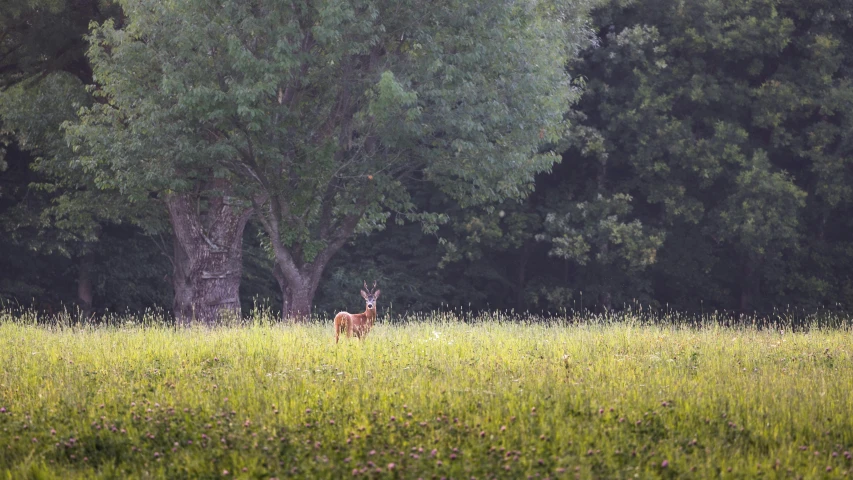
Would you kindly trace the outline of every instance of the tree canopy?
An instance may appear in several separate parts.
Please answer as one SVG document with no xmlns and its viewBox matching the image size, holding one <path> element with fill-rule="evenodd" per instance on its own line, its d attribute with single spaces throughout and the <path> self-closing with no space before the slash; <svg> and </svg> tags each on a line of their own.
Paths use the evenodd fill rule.
<svg viewBox="0 0 853 480">
<path fill-rule="evenodd" d="M 66 18 L 55 33 L 37 34 L 53 17 L 69 14 L 65 2 L 18 1 L 10 3 L 0 26 L 0 130 L 8 158 L 0 172 L 1 266 L 14 267 L 16 281 L 0 277 L 2 297 L 44 296 L 49 283 L 22 273 L 22 251 L 40 271 L 71 279 L 93 251 L 92 268 L 108 276 L 109 252 L 134 243 L 142 259 L 161 258 L 172 235 L 171 275 L 158 277 L 172 286 L 177 317 L 207 316 L 251 304 L 251 294 L 276 299 L 286 316 L 349 308 L 363 280 L 379 279 L 385 300 L 397 310 L 438 308 L 442 305 L 557 311 L 564 308 L 616 308 L 633 303 L 690 310 L 767 311 L 789 305 L 804 308 L 842 308 L 853 303 L 853 165 L 852 2 L 644 0 L 506 2 L 274 1 L 229 2 L 128 0 L 111 5 L 96 2 Z"/>
<path fill-rule="evenodd" d="M 120 189 L 132 197 L 187 191 L 214 177 L 228 183 L 229 197 L 252 205 L 267 234 L 287 312 L 307 314 L 325 265 L 354 233 L 381 229 L 392 212 L 402 220 L 422 220 L 429 229 L 441 216 L 418 210 L 410 200 L 409 184 L 425 180 L 465 206 L 522 197 L 532 189 L 534 174 L 548 170 L 558 157 L 548 144 L 555 145 L 567 132 L 564 114 L 577 95 L 563 66 L 584 40 L 583 30 L 570 20 L 578 7 L 557 2 L 442 2 L 438 3 L 365 1 L 283 2 L 134 1 L 123 2 L 126 24 L 120 29 L 110 20 L 92 30 L 89 54 L 100 101 L 83 110 L 80 122 L 67 127 L 73 138 L 86 148 L 83 158 L 102 187 Z"/>
</svg>

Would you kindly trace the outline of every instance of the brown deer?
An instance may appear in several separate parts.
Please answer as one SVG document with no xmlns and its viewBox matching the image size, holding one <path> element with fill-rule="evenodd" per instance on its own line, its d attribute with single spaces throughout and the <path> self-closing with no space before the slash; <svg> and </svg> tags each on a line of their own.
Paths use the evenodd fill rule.
<svg viewBox="0 0 853 480">
<path fill-rule="evenodd" d="M 354 314 L 346 312 L 341 312 L 336 315 L 334 320 L 335 328 L 335 340 L 337 344 L 341 331 L 345 330 L 347 337 L 355 336 L 360 339 L 367 335 L 367 334 L 372 327 L 376 316 L 376 301 L 380 295 L 381 291 L 376 288 L 376 282 L 374 282 L 373 289 L 369 289 L 364 281 L 364 287 L 361 291 L 361 296 L 366 300 L 366 309 L 364 313 Z M 372 290 L 374 293 L 368 293 Z"/>
</svg>

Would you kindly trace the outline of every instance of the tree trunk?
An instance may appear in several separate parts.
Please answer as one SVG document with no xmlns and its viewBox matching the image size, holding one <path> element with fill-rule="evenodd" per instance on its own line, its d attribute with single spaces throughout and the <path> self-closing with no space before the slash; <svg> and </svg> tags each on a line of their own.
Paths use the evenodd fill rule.
<svg viewBox="0 0 853 480">
<path fill-rule="evenodd" d="M 84 318 L 88 318 L 92 314 L 93 298 L 93 285 L 91 275 L 91 269 L 93 261 L 93 254 L 90 252 L 80 257 L 78 267 L 77 295 L 78 299 L 78 303 L 81 313 Z"/>
<path fill-rule="evenodd" d="M 525 295 L 526 273 L 530 255 L 531 246 L 529 242 L 525 242 L 521 250 L 519 257 L 516 284 L 516 311 L 522 312 L 525 305 Z"/>
<path fill-rule="evenodd" d="M 295 321 L 304 321 L 310 318 L 312 307 L 313 298 L 317 288 L 312 288 L 309 286 L 304 286 L 301 288 L 289 289 L 290 297 L 285 301 L 289 307 L 288 316 Z"/>
<path fill-rule="evenodd" d="M 353 233 L 366 208 L 363 202 L 359 211 L 345 216 L 336 222 L 333 218 L 333 209 L 330 203 L 324 205 L 317 231 L 318 238 L 326 244 L 309 262 L 305 261 L 302 245 L 285 245 L 281 240 L 281 229 L 287 227 L 282 219 L 286 217 L 297 223 L 301 223 L 300 219 L 288 213 L 287 203 L 277 196 L 265 199 L 268 205 L 263 205 L 264 200 L 254 200 L 255 207 L 259 213 L 259 218 L 269 237 L 275 258 L 273 273 L 279 284 L 283 296 L 282 320 L 304 321 L 310 318 L 313 298 L 316 292 L 322 273 L 330 260 Z M 330 187 L 329 192 L 335 191 Z"/>
<path fill-rule="evenodd" d="M 611 309 L 612 299 L 611 291 L 612 289 L 612 279 L 607 275 L 612 265 L 600 265 L 598 269 L 601 273 L 601 286 L 602 290 L 599 296 L 599 300 L 601 304 L 602 311 L 606 312 Z M 606 258 L 609 251 L 609 244 L 606 239 L 599 242 L 599 249 L 603 258 Z"/>
<path fill-rule="evenodd" d="M 754 309 L 754 297 L 757 292 L 756 279 L 756 274 L 753 262 L 750 258 L 744 261 L 742 268 L 740 304 L 740 312 L 744 314 L 751 313 Z"/>
<path fill-rule="evenodd" d="M 189 194 L 173 194 L 166 198 L 174 233 L 174 293 L 173 312 L 178 323 L 185 326 L 196 320 L 209 326 L 225 318 L 240 316 L 239 288 L 242 271 L 242 239 L 245 226 L 252 213 L 251 208 L 232 204 L 230 197 L 222 194 L 208 198 L 209 205 L 203 213 L 198 207 L 199 197 Z"/>
<path fill-rule="evenodd" d="M 282 321 L 302 322 L 310 318 L 313 299 L 319 284 L 319 280 L 326 265 L 315 262 L 303 265 L 295 276 L 290 274 L 290 280 L 285 276 L 281 268 L 277 263 L 274 269 L 274 275 L 278 282 L 281 289 L 283 302 L 282 309 Z"/>
</svg>

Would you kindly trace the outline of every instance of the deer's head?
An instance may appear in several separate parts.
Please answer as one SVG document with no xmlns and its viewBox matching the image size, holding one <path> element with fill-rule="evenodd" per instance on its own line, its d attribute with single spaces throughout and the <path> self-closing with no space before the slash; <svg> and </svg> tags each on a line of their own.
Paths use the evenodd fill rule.
<svg viewBox="0 0 853 480">
<path fill-rule="evenodd" d="M 364 283 L 364 287 L 361 291 L 361 296 L 365 299 L 367 308 L 369 310 L 375 310 L 377 300 L 381 292 L 380 290 L 376 289 L 377 283 L 378 282 L 374 282 L 372 289 L 369 289 L 365 280 Z"/>
</svg>

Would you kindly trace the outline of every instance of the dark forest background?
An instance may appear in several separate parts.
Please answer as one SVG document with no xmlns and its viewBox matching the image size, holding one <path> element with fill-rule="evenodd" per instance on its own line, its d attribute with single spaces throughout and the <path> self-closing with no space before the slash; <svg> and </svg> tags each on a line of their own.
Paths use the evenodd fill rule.
<svg viewBox="0 0 853 480">
<path fill-rule="evenodd" d="M 583 94 L 566 115 L 572 124 L 558 164 L 536 176 L 535 189 L 526 199 L 464 207 L 428 182 L 410 187 L 416 210 L 444 214 L 436 231 L 392 213 L 379 230 L 355 236 L 330 260 L 314 297 L 315 313 L 361 308 L 361 280 L 377 280 L 383 294 L 379 306 L 400 313 L 444 308 L 497 309 L 538 312 L 577 308 L 606 309 L 638 304 L 691 312 L 718 310 L 766 313 L 776 308 L 839 309 L 853 305 L 853 2 L 781 0 L 639 0 L 598 2 L 588 13 L 589 41 L 566 67 Z M 89 22 L 123 17 L 120 6 L 92 0 L 45 2 L 13 0 L 0 9 L 0 301 L 54 312 L 73 304 L 94 312 L 172 308 L 173 242 L 169 230 L 129 220 L 113 199 L 84 188 L 56 165 L 74 163 L 73 155 L 56 153 L 67 146 L 59 125 L 86 102 L 53 75 L 59 71 L 89 85 L 94 81 L 85 52 Z M 253 217 L 244 231 L 240 299 L 245 313 L 256 300 L 277 310 L 283 301 L 261 224 Z M 69 189 L 90 195 L 86 204 L 66 202 Z"/>
</svg>

